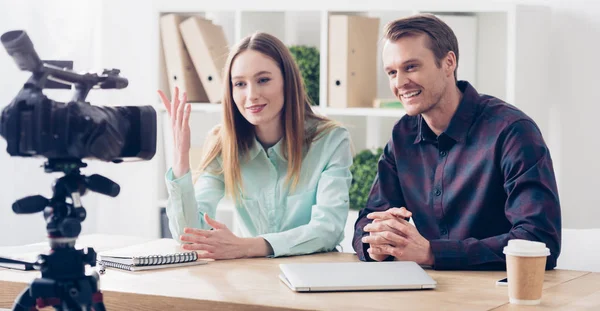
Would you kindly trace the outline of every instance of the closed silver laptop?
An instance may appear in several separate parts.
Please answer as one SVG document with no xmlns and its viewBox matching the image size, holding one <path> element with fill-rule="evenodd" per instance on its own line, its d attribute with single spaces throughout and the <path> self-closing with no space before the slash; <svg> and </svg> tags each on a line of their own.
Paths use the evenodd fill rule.
<svg viewBox="0 0 600 311">
<path fill-rule="evenodd" d="M 302 263 L 280 264 L 281 273 L 279 277 L 290 289 L 300 292 L 325 291 L 350 291 L 373 290 L 398 290 L 431 289 L 435 288 L 437 283 L 416 262 L 399 261 L 397 262 L 355 262 L 333 263 Z"/>
</svg>

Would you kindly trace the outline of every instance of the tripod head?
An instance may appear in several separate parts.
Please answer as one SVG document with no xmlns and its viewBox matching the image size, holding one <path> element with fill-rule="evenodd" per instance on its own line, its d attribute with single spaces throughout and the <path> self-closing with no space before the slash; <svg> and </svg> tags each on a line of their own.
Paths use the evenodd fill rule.
<svg viewBox="0 0 600 311">
<path fill-rule="evenodd" d="M 54 172 L 63 172 L 65 175 L 57 180 L 53 187 L 53 197 L 48 199 L 40 195 L 30 196 L 16 201 L 12 206 L 13 210 L 16 214 L 29 214 L 43 211 L 46 220 L 48 236 L 50 239 L 55 238 L 76 238 L 81 231 L 81 223 L 86 217 L 86 211 L 81 204 L 80 198 L 89 190 L 107 195 L 112 197 L 116 197 L 120 191 L 119 185 L 107 178 L 97 174 L 92 175 L 88 177 L 80 174 L 80 168 L 88 166 L 79 159 L 49 159 L 44 166 L 45 172 L 49 173 Z"/>
</svg>

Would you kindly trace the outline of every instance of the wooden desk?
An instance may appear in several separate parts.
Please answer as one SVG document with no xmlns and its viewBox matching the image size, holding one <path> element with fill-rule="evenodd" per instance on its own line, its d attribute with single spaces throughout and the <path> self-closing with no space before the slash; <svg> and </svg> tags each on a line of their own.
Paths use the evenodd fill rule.
<svg viewBox="0 0 600 311">
<path fill-rule="evenodd" d="M 198 266 L 138 272 L 134 273 L 109 268 L 101 278 L 101 287 L 104 293 L 107 310 L 304 310 L 396 310 L 400 309 L 419 310 L 548 310 L 600 309 L 600 274 L 580 271 L 558 270 L 546 272 L 542 305 L 535 307 L 508 305 L 507 287 L 495 287 L 495 281 L 505 277 L 505 272 L 427 271 L 438 283 L 438 288 L 434 290 L 409 291 L 349 292 L 325 293 L 295 293 L 285 286 L 278 278 L 280 263 L 310 262 L 338 262 L 359 261 L 355 255 L 344 253 L 329 253 L 312 255 L 271 259 L 264 258 L 217 261 Z M 0 269 L 0 308 L 11 308 L 15 298 L 39 273 Z M 101 235 L 80 237 L 79 245 L 87 245 L 104 250 L 143 242 L 147 239 Z M 26 252 L 41 251 L 46 243 L 22 247 Z M 17 253 L 18 248 L 0 248 L 0 254 L 7 255 L 7 251 Z"/>
</svg>

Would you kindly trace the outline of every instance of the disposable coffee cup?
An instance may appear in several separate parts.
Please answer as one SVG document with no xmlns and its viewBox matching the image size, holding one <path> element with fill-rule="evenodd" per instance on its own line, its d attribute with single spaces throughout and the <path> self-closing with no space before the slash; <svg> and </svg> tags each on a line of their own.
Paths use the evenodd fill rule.
<svg viewBox="0 0 600 311">
<path fill-rule="evenodd" d="M 544 243 L 518 239 L 509 240 L 508 244 L 503 251 L 506 256 L 509 301 L 511 304 L 528 305 L 535 305 L 540 304 L 542 295 L 542 290 L 547 256 L 551 253 Z"/>
</svg>

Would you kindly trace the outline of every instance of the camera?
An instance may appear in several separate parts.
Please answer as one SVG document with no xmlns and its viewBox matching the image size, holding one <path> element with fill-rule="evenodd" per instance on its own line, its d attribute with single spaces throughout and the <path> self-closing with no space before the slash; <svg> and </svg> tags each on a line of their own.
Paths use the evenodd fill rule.
<svg viewBox="0 0 600 311">
<path fill-rule="evenodd" d="M 150 160 L 156 152 L 156 112 L 152 106 L 128 106 L 106 107 L 93 106 L 84 100 L 91 89 L 121 89 L 127 87 L 129 81 L 119 75 L 119 69 L 106 69 L 101 73 L 77 73 L 72 70 L 72 61 L 41 61 L 25 31 L 17 30 L 4 33 L 0 39 L 6 50 L 21 70 L 33 72 L 31 76 L 17 95 L 3 111 L 0 117 L 0 135 L 7 140 L 7 151 L 11 156 L 32 157 L 45 157 L 51 159 L 78 159 L 89 158 L 118 163 L 123 161 Z M 74 89 L 73 99 L 66 103 L 54 101 L 43 94 L 42 89 Z"/>
<path fill-rule="evenodd" d="M 81 222 L 85 220 L 87 213 L 81 202 L 81 198 L 88 190 L 115 197 L 121 192 L 119 185 L 106 177 L 96 174 L 89 176 L 82 175 L 79 169 L 88 166 L 81 160 L 87 158 L 118 163 L 125 161 L 146 160 L 152 159 L 156 151 L 157 119 L 153 106 L 124 106 L 106 107 L 94 106 L 84 100 L 92 89 L 121 89 L 127 87 L 128 79 L 121 77 L 119 69 L 104 69 L 102 73 L 77 73 L 72 70 L 72 61 L 42 61 L 36 53 L 32 43 L 24 30 L 8 31 L 0 37 L 0 41 L 21 70 L 32 73 L 17 95 L 0 115 L 0 135 L 7 140 L 7 152 L 12 156 L 48 158 L 43 167 L 46 173 L 61 172 L 65 175 L 57 179 L 53 186 L 53 194 L 50 199 L 37 194 L 17 200 L 11 207 L 16 214 L 29 214 L 43 211 L 51 252 L 40 255 L 35 263 L 31 263 L 0 257 L 0 263 L 25 265 L 41 271 L 41 278 L 37 278 L 16 298 L 13 310 L 29 310 L 51 306 L 58 310 L 105 310 L 97 272 L 87 275 L 85 266 L 96 266 L 97 255 L 93 248 L 75 249 L 76 240 L 81 231 Z M 72 100 L 65 103 L 52 100 L 43 93 L 43 89 L 70 89 L 74 91 Z"/>
</svg>

